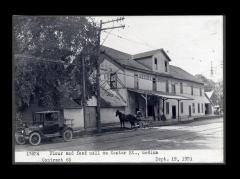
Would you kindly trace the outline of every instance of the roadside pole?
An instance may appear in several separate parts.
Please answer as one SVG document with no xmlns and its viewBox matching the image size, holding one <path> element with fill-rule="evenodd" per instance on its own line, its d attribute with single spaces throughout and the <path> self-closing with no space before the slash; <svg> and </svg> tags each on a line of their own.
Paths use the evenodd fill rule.
<svg viewBox="0 0 240 179">
<path fill-rule="evenodd" d="M 82 93 L 83 91 L 82 96 L 82 105 L 83 109 L 84 121 L 84 127 L 86 130 L 87 125 L 86 127 L 86 120 L 85 115 L 86 107 L 85 109 L 86 105 L 86 94 L 85 79 L 85 58 L 83 55 L 82 60 L 82 84 L 83 88 Z"/>
<path fill-rule="evenodd" d="M 102 19 L 100 22 L 100 27 L 98 31 L 98 41 L 97 46 L 98 44 L 97 48 L 98 52 L 97 50 L 97 59 L 96 64 L 97 68 L 96 75 L 96 79 L 97 95 L 97 107 L 96 111 L 97 115 L 96 118 L 97 116 L 97 129 L 100 134 L 101 130 L 101 125 L 100 108 L 100 104 L 101 106 L 100 102 L 101 98 L 100 93 L 100 41 L 102 25 Z"/>
<path fill-rule="evenodd" d="M 97 91 L 96 89 L 97 99 L 97 106 L 96 110 L 97 116 L 96 114 L 97 130 L 99 134 L 101 131 L 101 113 L 100 115 L 101 109 L 100 111 L 101 106 L 100 85 L 100 64 L 101 58 L 100 60 L 101 53 L 100 49 L 101 47 L 100 43 L 101 39 L 101 31 L 106 30 L 119 28 L 123 28 L 126 26 L 124 25 L 113 27 L 102 28 L 102 25 L 117 21 L 117 22 L 120 21 L 124 20 L 124 17 L 121 18 L 119 18 L 104 22 L 103 23 L 101 19 L 100 22 L 100 24 L 98 32 L 97 46 L 96 69 L 96 85 Z"/>
</svg>

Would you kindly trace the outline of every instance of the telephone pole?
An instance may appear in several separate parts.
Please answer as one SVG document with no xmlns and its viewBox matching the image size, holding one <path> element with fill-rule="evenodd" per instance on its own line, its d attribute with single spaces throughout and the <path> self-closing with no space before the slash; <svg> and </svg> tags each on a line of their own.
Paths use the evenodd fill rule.
<svg viewBox="0 0 240 179">
<path fill-rule="evenodd" d="M 86 119 L 85 115 L 86 107 L 85 109 L 86 105 L 86 90 L 85 85 L 86 87 L 85 82 L 85 58 L 83 55 L 82 60 L 82 84 L 83 88 L 82 93 L 82 104 L 83 110 L 84 120 L 84 124 L 86 124 L 86 120 L 84 119 Z M 84 125 L 84 128 L 86 128 L 86 125 Z"/>
<path fill-rule="evenodd" d="M 211 76 L 213 76 L 213 72 L 212 61 L 211 62 Z"/>
<path fill-rule="evenodd" d="M 107 24 L 113 22 L 118 22 L 124 20 L 124 17 L 120 17 L 122 18 L 118 18 L 108 21 L 102 22 L 102 20 L 100 20 L 100 25 L 98 31 L 97 48 L 97 56 L 96 69 L 97 67 L 96 74 L 96 78 L 97 96 L 97 109 L 96 113 L 97 113 L 96 119 L 97 125 L 97 129 L 100 134 L 101 130 L 101 121 L 100 110 L 101 106 L 100 99 L 101 101 L 100 90 L 100 57 L 101 53 L 100 50 L 101 46 L 100 45 L 101 35 L 101 31 L 106 30 L 120 28 L 124 28 L 125 26 L 126 25 L 115 26 L 103 28 L 102 26 L 105 24 Z"/>
</svg>

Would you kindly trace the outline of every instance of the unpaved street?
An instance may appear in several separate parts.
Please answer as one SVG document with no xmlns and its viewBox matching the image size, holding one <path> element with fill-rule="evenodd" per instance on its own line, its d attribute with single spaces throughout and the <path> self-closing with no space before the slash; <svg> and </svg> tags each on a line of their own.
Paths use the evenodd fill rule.
<svg viewBox="0 0 240 179">
<path fill-rule="evenodd" d="M 23 146 L 16 145 L 15 150 L 17 151 L 36 150 L 34 151 L 59 150 L 126 150 L 145 150 L 150 149 L 159 150 L 163 150 L 202 149 L 223 149 L 223 118 L 216 118 L 218 119 L 213 119 L 191 122 L 193 123 L 182 124 L 171 126 L 164 126 L 158 127 L 128 130 L 123 131 L 119 132 L 115 132 L 105 133 L 101 135 L 95 135 L 79 137 L 74 139 L 70 142 L 64 142 L 61 140 L 50 142 L 45 142 L 38 146 L 31 146 L 30 144 L 22 145 Z"/>
</svg>

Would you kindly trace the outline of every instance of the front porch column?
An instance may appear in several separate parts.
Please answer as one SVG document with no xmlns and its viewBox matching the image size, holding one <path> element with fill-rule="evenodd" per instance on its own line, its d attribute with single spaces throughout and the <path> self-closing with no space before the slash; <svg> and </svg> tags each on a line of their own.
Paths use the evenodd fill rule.
<svg viewBox="0 0 240 179">
<path fill-rule="evenodd" d="M 178 122 L 179 120 L 179 101 L 181 100 L 177 100 L 178 102 Z"/>
<path fill-rule="evenodd" d="M 145 116 L 148 117 L 148 111 L 147 107 L 148 105 L 147 98 L 147 94 L 144 95 L 146 96 L 142 95 L 141 94 L 142 97 L 145 101 Z"/>
<path fill-rule="evenodd" d="M 145 109 L 146 115 L 146 119 L 148 116 L 148 108 L 147 97 L 147 93 L 146 95 L 145 103 L 146 107 Z"/>
<path fill-rule="evenodd" d="M 165 116 L 165 104 L 164 103 L 165 99 L 163 98 L 162 97 L 163 107 L 163 113 Z"/>
</svg>

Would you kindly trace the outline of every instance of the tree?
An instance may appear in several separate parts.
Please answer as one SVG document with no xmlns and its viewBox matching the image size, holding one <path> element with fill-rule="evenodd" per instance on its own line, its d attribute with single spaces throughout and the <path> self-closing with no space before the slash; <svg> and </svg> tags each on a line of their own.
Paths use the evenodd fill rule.
<svg viewBox="0 0 240 179">
<path fill-rule="evenodd" d="M 215 105 L 219 105 L 221 109 L 222 107 L 223 109 L 223 82 L 221 81 L 219 82 L 217 82 L 214 89 L 213 99 L 212 99 Z"/>
<path fill-rule="evenodd" d="M 208 79 L 204 76 L 200 74 L 198 74 L 194 76 L 196 77 L 204 83 L 204 91 L 209 92 L 207 91 L 212 91 L 212 90 L 214 91 L 212 95 L 211 99 L 214 105 L 220 105 L 221 108 L 223 108 L 223 82 L 221 81 L 219 82 L 215 82 L 209 79 Z"/>
<path fill-rule="evenodd" d="M 81 72 L 82 59 L 85 59 L 86 67 L 86 77 L 87 97 L 91 97 L 96 90 L 95 89 L 94 81 L 91 81 L 89 77 L 93 72 L 96 65 L 97 29 L 96 24 L 89 21 L 88 18 L 80 16 L 13 16 L 13 55 L 24 55 L 23 57 L 14 59 L 14 78 L 15 98 L 17 110 L 23 110 L 29 106 L 32 97 L 35 96 L 39 99 L 41 105 L 59 107 L 61 96 L 64 96 L 81 99 L 82 93 L 82 70 Z"/>
<path fill-rule="evenodd" d="M 208 79 L 204 76 L 200 74 L 197 74 L 194 76 L 204 83 L 204 90 L 205 92 L 212 91 L 215 87 L 215 82 L 209 79 Z"/>
</svg>

